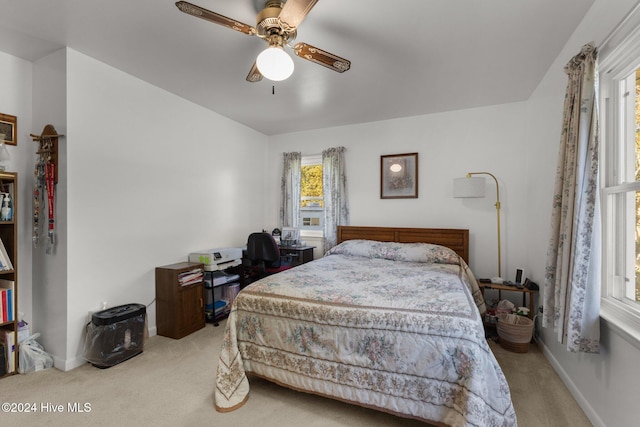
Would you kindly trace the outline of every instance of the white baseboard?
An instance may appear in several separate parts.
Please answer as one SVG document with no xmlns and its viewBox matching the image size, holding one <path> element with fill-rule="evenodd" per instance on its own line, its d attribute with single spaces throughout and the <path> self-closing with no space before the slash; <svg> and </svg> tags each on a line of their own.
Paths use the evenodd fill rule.
<svg viewBox="0 0 640 427">
<path fill-rule="evenodd" d="M 594 427 L 607 427 L 596 412 L 573 382 L 561 365 L 557 360 L 549 349 L 545 346 L 543 341 L 537 338 L 536 343 L 541 349 L 544 355 L 558 375 L 574 398 L 589 420 L 590 420 Z"/>
<path fill-rule="evenodd" d="M 57 357 L 53 356 L 54 362 L 54 367 L 62 371 L 68 371 L 74 369 L 83 365 L 88 362 L 82 357 L 78 356 L 72 359 L 65 360 Z"/>
</svg>

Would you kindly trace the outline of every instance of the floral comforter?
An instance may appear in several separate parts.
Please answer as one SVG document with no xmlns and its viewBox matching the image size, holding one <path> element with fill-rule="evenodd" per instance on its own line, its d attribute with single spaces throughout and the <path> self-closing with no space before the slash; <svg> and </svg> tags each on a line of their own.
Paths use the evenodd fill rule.
<svg viewBox="0 0 640 427">
<path fill-rule="evenodd" d="M 466 264 L 450 249 L 428 244 L 406 244 L 353 240 L 334 247 L 323 258 L 265 278 L 246 287 L 235 299 L 227 323 L 217 371 L 215 404 L 218 411 L 230 411 L 244 405 L 249 395 L 248 372 L 291 388 L 350 402 L 407 417 L 454 426 L 516 426 L 516 418 L 507 382 L 486 341 L 480 315 L 484 310 L 484 303 L 474 278 Z"/>
</svg>

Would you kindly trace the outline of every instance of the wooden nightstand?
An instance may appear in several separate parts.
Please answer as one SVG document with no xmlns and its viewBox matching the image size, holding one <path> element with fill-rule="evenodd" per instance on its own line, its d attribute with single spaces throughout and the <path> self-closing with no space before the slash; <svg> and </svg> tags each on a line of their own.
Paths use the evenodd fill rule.
<svg viewBox="0 0 640 427">
<path fill-rule="evenodd" d="M 538 291 L 523 287 L 518 289 L 517 287 L 494 283 L 486 283 L 478 282 L 479 286 L 484 298 L 485 289 L 493 289 L 498 290 L 499 294 L 498 298 L 501 299 L 501 295 L 502 291 L 518 292 L 522 293 L 523 301 L 522 306 L 527 306 L 526 301 L 528 294 L 529 298 L 529 318 L 533 319 L 534 315 L 534 294 Z"/>
</svg>

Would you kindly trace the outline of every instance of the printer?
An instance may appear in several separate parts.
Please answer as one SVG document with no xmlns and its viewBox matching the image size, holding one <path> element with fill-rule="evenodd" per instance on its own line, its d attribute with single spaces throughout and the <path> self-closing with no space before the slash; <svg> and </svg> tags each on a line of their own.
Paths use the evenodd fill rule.
<svg viewBox="0 0 640 427">
<path fill-rule="evenodd" d="M 223 270 L 242 264 L 243 248 L 217 248 L 190 253 L 188 257 L 189 262 L 203 263 L 205 272 L 204 279 L 204 286 L 206 290 L 205 307 L 205 314 L 207 321 L 214 321 L 224 315 L 228 314 L 231 305 L 240 288 L 239 275 L 234 273 L 229 273 Z"/>
<path fill-rule="evenodd" d="M 217 249 L 212 249 L 200 251 L 189 254 L 188 260 L 190 262 L 203 263 L 205 271 L 214 271 L 227 269 L 227 268 L 239 265 L 242 263 L 242 248 L 215 248 Z"/>
</svg>

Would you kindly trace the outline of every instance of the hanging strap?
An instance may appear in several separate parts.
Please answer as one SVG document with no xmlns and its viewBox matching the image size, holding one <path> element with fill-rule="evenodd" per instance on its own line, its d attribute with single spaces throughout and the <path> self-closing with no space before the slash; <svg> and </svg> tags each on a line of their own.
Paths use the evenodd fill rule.
<svg viewBox="0 0 640 427">
<path fill-rule="evenodd" d="M 38 247 L 41 230 L 41 225 L 40 221 L 41 213 L 40 208 L 43 198 L 45 183 L 45 163 L 41 158 L 36 165 L 34 170 L 35 180 L 33 195 L 33 216 L 32 220 L 33 230 L 33 234 L 32 238 L 34 247 Z"/>
<path fill-rule="evenodd" d="M 55 168 L 53 163 L 50 162 L 46 164 L 46 183 L 47 189 L 48 211 L 49 220 L 48 221 L 48 227 L 47 242 L 46 253 L 51 255 L 55 243 L 54 228 L 55 221 L 54 216 L 55 208 L 54 210 L 55 172 Z"/>
</svg>

